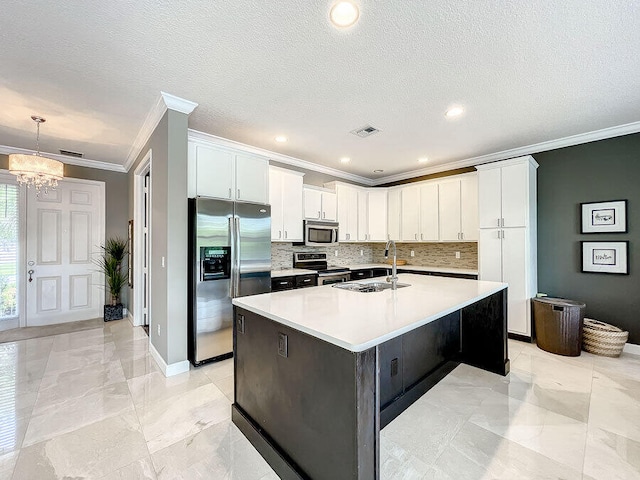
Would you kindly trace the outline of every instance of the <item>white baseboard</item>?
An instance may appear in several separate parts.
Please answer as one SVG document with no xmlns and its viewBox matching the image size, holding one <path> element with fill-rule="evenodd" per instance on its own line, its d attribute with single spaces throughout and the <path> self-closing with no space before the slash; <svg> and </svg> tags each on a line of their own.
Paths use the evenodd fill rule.
<svg viewBox="0 0 640 480">
<path fill-rule="evenodd" d="M 623 352 L 636 355 L 640 355 L 640 345 L 636 344 L 626 343 L 624 347 Z"/>
<path fill-rule="evenodd" d="M 169 365 L 167 364 L 151 342 L 149 342 L 149 351 L 151 355 L 154 359 L 160 368 L 165 377 L 169 377 L 183 373 L 188 372 L 190 368 L 190 364 L 188 360 L 177 362 Z"/>
</svg>

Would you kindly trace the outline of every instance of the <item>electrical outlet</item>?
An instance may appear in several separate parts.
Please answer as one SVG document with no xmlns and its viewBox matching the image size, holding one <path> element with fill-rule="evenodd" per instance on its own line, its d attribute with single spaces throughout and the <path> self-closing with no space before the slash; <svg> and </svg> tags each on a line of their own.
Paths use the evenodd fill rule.
<svg viewBox="0 0 640 480">
<path fill-rule="evenodd" d="M 363 256 L 364 255 L 364 251 L 362 248 L 360 251 L 360 256 Z"/>
<path fill-rule="evenodd" d="M 413 257 L 415 257 L 415 253 L 414 250 L 411 250 L 410 252 L 410 256 Z"/>
<path fill-rule="evenodd" d="M 460 259 L 461 257 L 461 253 L 458 251 L 455 252 L 455 257 L 456 259 Z"/>
<path fill-rule="evenodd" d="M 160 324 L 157 324 L 157 335 L 160 336 L 161 334 L 161 329 Z"/>
<path fill-rule="evenodd" d="M 335 250 L 335 255 L 337 258 L 338 254 L 338 250 Z"/>
<path fill-rule="evenodd" d="M 288 335 L 280 332 L 278 334 L 278 354 L 283 357 L 288 357 Z"/>
</svg>

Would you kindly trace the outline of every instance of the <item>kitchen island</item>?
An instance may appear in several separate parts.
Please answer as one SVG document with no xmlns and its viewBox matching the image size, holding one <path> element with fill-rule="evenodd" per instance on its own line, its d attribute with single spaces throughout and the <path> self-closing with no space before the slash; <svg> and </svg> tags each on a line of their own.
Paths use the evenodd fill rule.
<svg viewBox="0 0 640 480">
<path fill-rule="evenodd" d="M 506 320 L 506 284 L 453 278 L 400 274 L 398 282 L 411 285 L 397 290 L 363 293 L 325 286 L 234 299 L 234 347 L 235 401 L 233 407 L 233 421 L 282 478 L 345 479 L 379 479 L 379 431 L 461 362 L 504 375 L 509 371 Z"/>
</svg>

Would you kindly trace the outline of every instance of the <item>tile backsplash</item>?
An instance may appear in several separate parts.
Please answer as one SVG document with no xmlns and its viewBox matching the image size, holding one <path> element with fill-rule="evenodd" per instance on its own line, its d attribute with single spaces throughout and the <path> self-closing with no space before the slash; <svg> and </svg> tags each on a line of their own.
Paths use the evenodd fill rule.
<svg viewBox="0 0 640 480">
<path fill-rule="evenodd" d="M 272 265 L 273 270 L 293 268 L 293 252 L 326 252 L 329 265 L 342 266 L 357 264 L 378 263 L 384 263 L 384 243 L 342 243 L 333 247 L 317 247 L 295 246 L 290 243 L 273 242 L 271 247 Z M 458 268 L 476 270 L 478 266 L 477 243 L 473 242 L 462 242 L 458 243 L 397 243 L 397 258 L 407 260 L 409 265 Z M 455 252 L 460 252 L 460 259 L 455 258 Z M 409 256 L 413 249 L 415 257 Z M 339 256 L 334 256 L 337 249 Z"/>
</svg>

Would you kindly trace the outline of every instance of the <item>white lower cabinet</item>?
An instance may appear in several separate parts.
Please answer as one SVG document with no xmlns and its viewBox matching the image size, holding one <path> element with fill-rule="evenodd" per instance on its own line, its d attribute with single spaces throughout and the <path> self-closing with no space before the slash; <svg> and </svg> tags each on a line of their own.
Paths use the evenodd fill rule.
<svg viewBox="0 0 640 480">
<path fill-rule="evenodd" d="M 530 296 L 527 281 L 529 277 L 527 258 L 528 248 L 527 228 L 512 228 L 508 229 L 484 229 L 480 230 L 479 249 L 479 276 L 481 280 L 509 283 L 507 294 L 508 300 L 508 328 L 509 332 L 525 336 L 531 336 Z"/>
<path fill-rule="evenodd" d="M 292 242 L 303 242 L 303 178 L 304 174 L 275 167 L 269 167 L 269 202 L 271 206 L 271 241 Z"/>
</svg>

